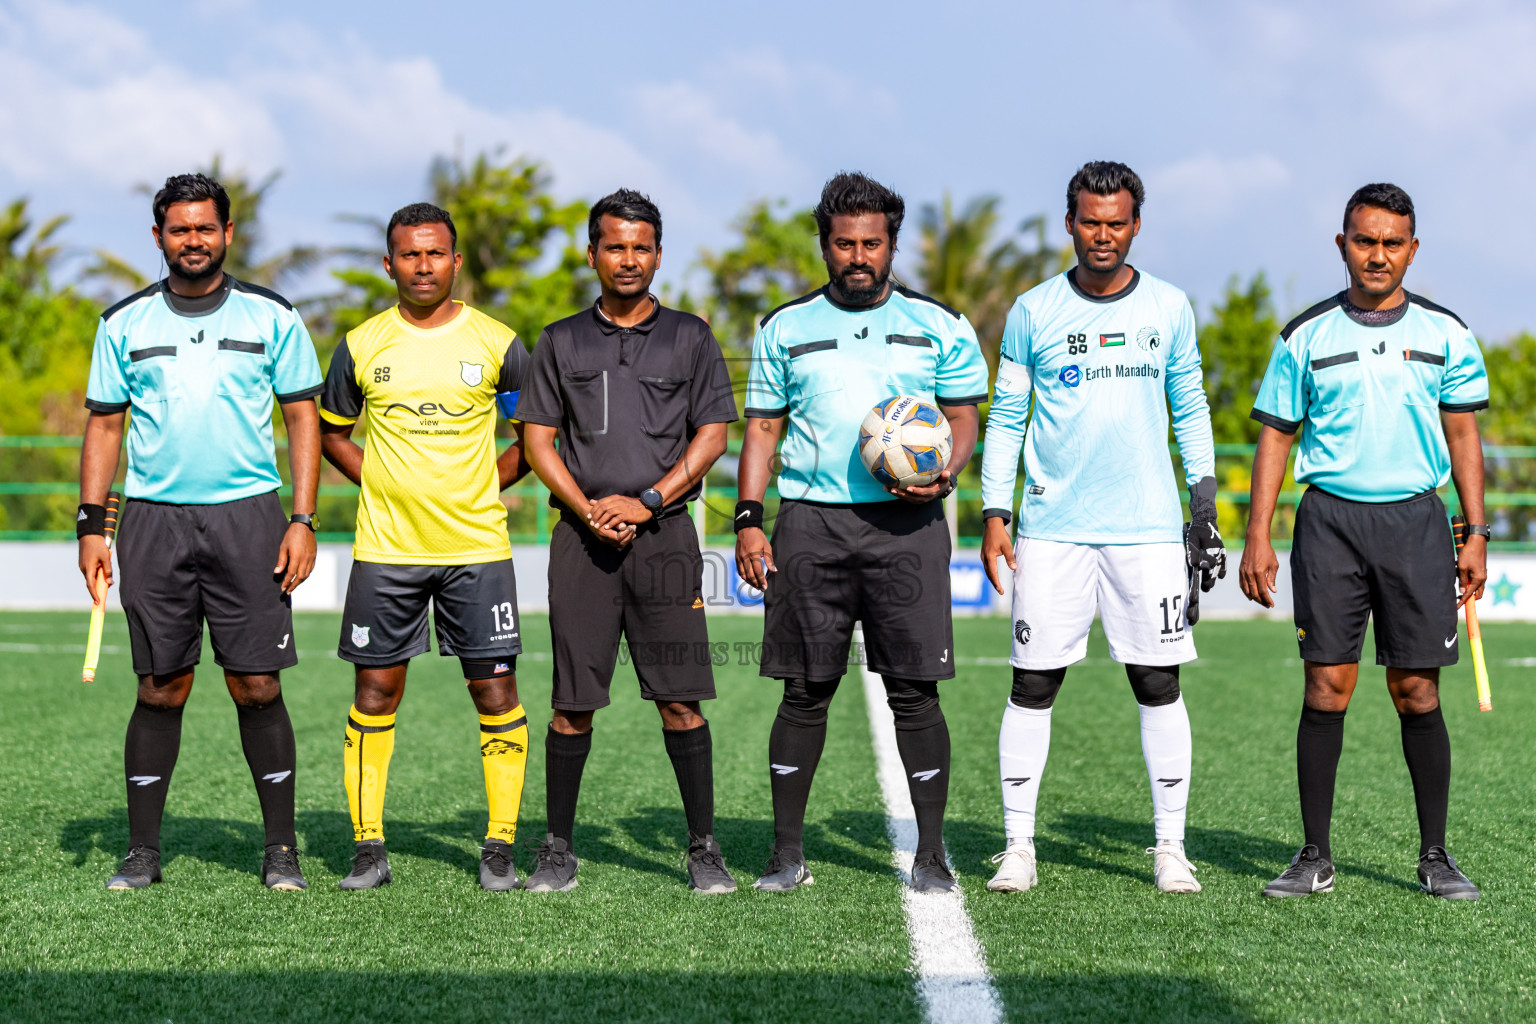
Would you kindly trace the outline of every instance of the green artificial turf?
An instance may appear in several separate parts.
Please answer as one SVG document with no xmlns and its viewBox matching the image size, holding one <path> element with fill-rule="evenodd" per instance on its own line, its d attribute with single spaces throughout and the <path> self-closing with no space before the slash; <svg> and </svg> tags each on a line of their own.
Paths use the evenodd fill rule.
<svg viewBox="0 0 1536 1024">
<path fill-rule="evenodd" d="M 721 699 L 709 709 L 716 751 L 718 837 L 745 890 L 731 897 L 698 898 L 683 885 L 684 822 L 655 712 L 639 700 L 629 668 L 619 669 L 614 706 L 599 713 L 577 824 L 582 886 L 570 894 L 481 893 L 475 861 L 485 816 L 474 713 L 453 661 L 432 655 L 414 662 L 390 773 L 386 825 L 396 884 L 374 893 L 337 892 L 352 846 L 339 765 L 351 672 L 334 657 L 337 616 L 298 616 L 301 665 L 284 678 L 299 745 L 299 829 L 309 893 L 266 893 L 255 878 L 262 848 L 258 809 L 239 746 L 234 712 L 212 663 L 190 702 L 163 835 L 166 882 L 146 892 L 106 893 L 102 884 L 124 850 L 121 736 L 134 696 L 121 617 L 110 620 L 99 683 L 78 683 L 84 615 L 0 614 L 0 1019 L 152 1021 L 691 1020 L 919 1021 L 897 881 L 892 871 L 858 675 L 836 702 L 805 838 L 818 884 L 783 898 L 748 891 L 771 838 L 765 743 L 778 692 L 735 659 L 717 671 Z M 1536 628 L 1487 627 L 1496 712 L 1478 715 L 1467 668 L 1449 670 L 1444 693 L 1455 755 L 1450 847 L 1486 894 L 1479 904 L 1447 904 L 1416 893 L 1414 807 L 1380 670 L 1370 670 L 1348 720 L 1334 835 L 1338 892 L 1300 901 L 1262 901 L 1257 894 L 1299 845 L 1293 760 L 1300 671 L 1290 630 L 1281 623 L 1206 623 L 1197 631 L 1203 659 L 1183 675 L 1196 739 L 1189 847 L 1206 892 L 1194 897 L 1162 897 L 1151 888 L 1150 803 L 1130 690 L 1096 632 L 1087 663 L 1072 670 L 1058 703 L 1040 809 L 1041 888 L 1023 896 L 986 894 L 987 858 L 1002 847 L 996 759 L 997 721 L 1008 687 L 1006 623 L 990 619 L 956 621 L 960 677 L 943 690 L 956 751 L 948 836 L 967 902 L 1010 1020 L 1503 1020 L 1536 1017 L 1530 998 L 1536 800 L 1529 791 L 1536 760 L 1521 728 L 1532 716 L 1531 668 L 1503 664 L 1536 647 Z M 529 616 L 518 677 L 536 741 L 548 720 L 548 625 Z M 534 742 L 521 829 L 525 842 L 543 835 L 542 751 Z M 757 619 L 712 619 L 713 638 L 734 644 L 758 639 Z"/>
</svg>

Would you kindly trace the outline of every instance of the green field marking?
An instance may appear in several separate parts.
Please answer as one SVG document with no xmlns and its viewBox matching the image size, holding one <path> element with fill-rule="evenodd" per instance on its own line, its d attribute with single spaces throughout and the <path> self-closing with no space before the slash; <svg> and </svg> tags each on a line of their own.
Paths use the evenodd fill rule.
<svg viewBox="0 0 1536 1024">
<path fill-rule="evenodd" d="M 721 699 L 707 709 L 715 739 L 720 842 L 745 891 L 715 900 L 691 895 L 682 881 L 683 818 L 655 713 L 638 699 L 630 669 L 620 667 L 612 707 L 600 712 L 577 823 L 582 886 L 569 895 L 483 894 L 476 887 L 476 851 L 485 816 L 474 713 L 451 659 L 418 658 L 402 710 L 385 818 L 397 884 L 378 893 L 342 894 L 333 887 L 348 865 L 350 835 L 340 777 L 341 722 L 350 698 L 350 673 L 335 657 L 337 615 L 296 616 L 301 665 L 284 677 L 299 744 L 299 822 L 309 893 L 273 894 L 259 888 L 260 814 L 238 743 L 235 713 L 216 675 L 206 673 L 191 701 L 165 829 L 167 883 L 143 893 L 107 893 L 101 886 L 123 852 L 122 731 L 134 699 L 122 616 L 109 617 L 100 683 L 77 682 L 86 614 L 0 614 L 0 759 L 0 1020 L 168 1020 L 510 1020 L 543 1018 L 918 1021 L 907 940 L 862 701 L 854 688 L 838 695 L 810 809 L 806 846 L 818 883 L 782 899 L 747 891 L 772 839 L 765 748 L 779 689 L 735 662 L 718 670 Z M 1040 808 L 1041 888 L 1018 897 L 984 892 L 1002 836 L 996 760 L 997 723 L 1009 684 L 1007 625 L 1000 618 L 955 621 L 961 675 L 942 689 L 955 749 L 948 838 L 972 919 L 1011 1021 L 1513 1020 L 1533 1018 L 1536 802 L 1529 725 L 1536 713 L 1535 626 L 1484 626 L 1497 711 L 1478 714 L 1468 666 L 1447 670 L 1444 694 L 1455 759 L 1450 846 L 1486 896 L 1470 906 L 1421 897 L 1412 878 L 1417 828 L 1394 715 L 1371 666 L 1348 718 L 1335 821 L 1338 891 L 1327 898 L 1278 902 L 1257 895 L 1299 845 L 1293 744 L 1301 691 L 1293 637 L 1286 623 L 1210 622 L 1196 632 L 1203 658 L 1182 673 L 1196 741 L 1189 848 L 1206 891 L 1193 897 L 1160 896 L 1151 885 L 1151 811 L 1132 696 L 1096 629 L 1086 663 L 1071 669 L 1059 700 Z M 519 676 L 534 740 L 520 833 L 527 842 L 543 834 L 542 742 L 549 683 L 547 623 L 528 616 Z M 712 619 L 715 640 L 755 641 L 760 619 Z"/>
<path fill-rule="evenodd" d="M 750 891 L 772 837 L 765 742 L 781 691 L 747 665 L 719 669 L 720 700 L 707 708 L 715 741 L 718 836 L 744 891 L 729 897 L 694 896 L 681 869 L 687 828 L 654 709 L 639 699 L 632 669 L 619 668 L 612 707 L 599 712 L 577 820 L 581 886 L 569 894 L 483 894 L 477 888 L 477 848 L 486 823 L 476 717 L 453 660 L 430 655 L 415 660 L 399 721 L 384 821 L 396 883 L 375 893 L 345 894 L 334 887 L 350 863 L 351 836 L 341 778 L 341 730 L 351 694 L 350 669 L 334 658 L 339 616 L 296 615 L 300 666 L 283 677 L 299 746 L 298 821 L 309 893 L 267 893 L 256 878 L 262 848 L 258 805 L 239 749 L 235 713 L 210 658 L 187 709 L 181 757 L 171 786 L 164 836 L 166 882 L 146 892 L 107 893 L 102 885 L 123 852 L 122 733 L 134 699 L 122 616 L 109 618 L 100 682 L 87 687 L 77 681 L 85 615 L 16 613 L 0 616 L 0 630 L 6 649 L 0 741 L 7 767 L 0 817 L 0 1020 L 243 1020 L 498 1021 L 576 1016 L 585 1019 L 786 1021 L 806 1014 L 858 1021 L 918 1022 L 897 879 L 893 875 L 862 698 L 855 688 L 837 699 L 805 836 L 818 883 L 784 898 Z M 531 653 L 518 667 L 533 740 L 519 845 L 544 832 L 543 743 L 551 670 L 546 619 L 529 616 L 522 631 Z M 715 640 L 758 640 L 760 619 L 715 620 Z"/>
<path fill-rule="evenodd" d="M 1396 719 L 1368 642 L 1359 690 L 1347 720 L 1332 835 L 1339 879 L 1334 895 L 1294 901 L 1265 901 L 1258 894 L 1301 845 L 1294 763 L 1301 671 L 1290 626 L 1280 622 L 1213 622 L 1195 630 L 1202 658 L 1181 673 L 1195 740 L 1187 847 L 1205 891 L 1188 897 L 1158 894 L 1151 883 L 1152 813 L 1134 703 L 1122 668 L 1110 661 L 1101 630 L 1095 625 L 1087 663 L 1070 670 L 1058 701 L 1039 807 L 1040 887 L 1024 895 L 986 893 L 990 855 L 1003 848 L 996 745 L 1009 668 L 964 665 L 944 693 L 955 753 L 948 836 L 970 914 L 1011 1020 L 1279 1021 L 1496 1020 L 1531 1019 L 1536 971 L 1527 953 L 1536 937 L 1536 852 L 1531 841 L 1536 805 L 1528 781 L 1536 764 L 1528 734 L 1536 704 L 1533 669 L 1497 666 L 1536 644 L 1536 626 L 1485 626 L 1497 712 L 1479 714 L 1469 664 L 1446 670 L 1442 689 L 1454 756 L 1449 846 L 1485 893 L 1480 903 L 1456 905 L 1417 893 L 1417 825 Z M 956 647 L 975 658 L 1005 656 L 1010 642 L 1004 622 L 956 620 Z"/>
</svg>

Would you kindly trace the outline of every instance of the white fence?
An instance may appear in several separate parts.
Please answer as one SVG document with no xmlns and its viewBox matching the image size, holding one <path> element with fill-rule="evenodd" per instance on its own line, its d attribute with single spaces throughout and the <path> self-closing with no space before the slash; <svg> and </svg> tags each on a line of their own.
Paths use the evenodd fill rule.
<svg viewBox="0 0 1536 1024">
<path fill-rule="evenodd" d="M 0 543 L 0 610 L 84 610 L 90 607 L 89 597 L 76 565 L 76 547 L 73 543 L 5 542 Z M 1536 621 L 1536 554 L 1497 554 L 1490 556 L 1489 586 L 1477 606 L 1484 621 Z M 761 595 L 741 581 L 735 570 L 733 551 L 726 547 L 705 549 L 704 600 L 711 614 L 761 614 Z M 294 594 L 295 610 L 334 611 L 342 607 L 352 560 L 348 544 L 321 544 L 314 574 Z M 1009 597 L 995 595 L 985 577 L 977 549 L 962 549 L 956 552 L 950 567 L 952 602 L 956 614 L 1008 614 Z M 1283 552 L 1275 610 L 1267 612 L 1243 598 L 1235 580 L 1240 551 L 1233 550 L 1228 577 L 1201 600 L 1202 615 L 1209 618 L 1290 617 L 1289 565 Z M 548 548 L 541 546 L 518 546 L 513 549 L 519 584 L 519 608 L 534 613 L 547 609 Z M 109 594 L 109 604 L 117 608 L 117 588 Z"/>
</svg>

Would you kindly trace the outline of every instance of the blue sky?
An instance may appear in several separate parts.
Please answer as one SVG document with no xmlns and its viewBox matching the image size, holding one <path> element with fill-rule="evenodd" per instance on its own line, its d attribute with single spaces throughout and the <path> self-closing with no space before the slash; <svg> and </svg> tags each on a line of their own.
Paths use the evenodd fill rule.
<svg viewBox="0 0 1536 1024">
<path fill-rule="evenodd" d="M 1526 241 L 1536 130 L 1536 6 L 1504 0 L 1296 3 L 1205 2 L 781 4 L 296 3 L 283 0 L 143 4 L 0 0 L 0 66 L 7 69 L 8 97 L 0 112 L 0 197 L 30 195 L 39 214 L 73 213 L 66 240 L 84 250 L 104 245 L 151 270 L 147 202 L 132 191 L 215 153 L 253 172 L 283 169 L 268 212 L 271 241 L 364 242 L 336 213 L 382 215 L 421 196 L 431 155 L 501 146 L 546 160 L 562 195 L 593 197 L 621 184 L 649 191 L 666 216 L 664 277 L 685 275 L 700 246 L 728 245 L 728 225 L 750 199 L 779 196 L 809 206 L 824 179 L 840 168 L 862 168 L 899 188 L 913 208 L 942 197 L 1000 193 L 1010 222 L 1044 211 L 1059 226 L 1065 180 L 1084 159 L 1120 158 L 1141 171 L 1150 192 L 1132 262 L 1187 289 L 1203 313 L 1231 275 L 1266 270 L 1287 313 L 1339 289 L 1343 273 L 1332 245 L 1344 201 L 1356 185 L 1385 178 L 1405 186 L 1417 200 L 1422 250 L 1408 285 L 1457 311 L 1490 341 L 1536 324 L 1531 294 L 1536 255 Z"/>
</svg>

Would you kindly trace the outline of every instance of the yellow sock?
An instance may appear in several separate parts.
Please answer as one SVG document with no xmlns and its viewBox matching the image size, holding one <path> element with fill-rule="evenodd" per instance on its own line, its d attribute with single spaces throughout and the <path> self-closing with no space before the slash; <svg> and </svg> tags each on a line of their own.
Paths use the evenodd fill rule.
<svg viewBox="0 0 1536 1024">
<path fill-rule="evenodd" d="M 525 776 L 528 740 L 527 718 L 522 706 L 518 705 L 503 715 L 479 715 L 482 760 L 489 807 L 488 837 L 511 843 L 515 841 L 516 828 Z"/>
<path fill-rule="evenodd" d="M 345 737 L 344 780 L 356 841 L 383 840 L 382 817 L 388 769 L 394 745 L 395 715 L 364 715 L 354 706 L 350 708 Z"/>
</svg>

